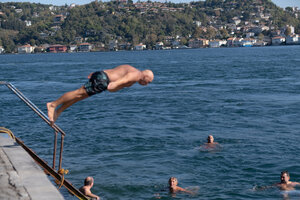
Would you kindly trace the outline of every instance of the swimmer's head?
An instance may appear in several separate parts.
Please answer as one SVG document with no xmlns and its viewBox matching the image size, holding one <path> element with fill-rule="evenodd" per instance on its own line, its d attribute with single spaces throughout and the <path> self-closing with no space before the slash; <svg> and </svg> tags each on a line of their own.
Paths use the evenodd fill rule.
<svg viewBox="0 0 300 200">
<path fill-rule="evenodd" d="M 209 135 L 207 139 L 207 143 L 213 143 L 214 141 L 214 137 L 211 135 Z"/>
<path fill-rule="evenodd" d="M 147 84 L 152 82 L 154 78 L 154 75 L 152 71 L 147 69 L 147 70 L 142 71 L 142 72 L 144 76 L 141 80 L 138 81 L 140 85 L 147 85 Z"/>
<path fill-rule="evenodd" d="M 177 178 L 173 177 L 172 176 L 169 180 L 169 185 L 170 187 L 175 186 L 177 186 L 178 183 Z"/>
<path fill-rule="evenodd" d="M 92 177 L 86 177 L 84 181 L 84 185 L 87 186 L 93 186 L 94 181 Z"/>
<path fill-rule="evenodd" d="M 289 172 L 287 171 L 282 171 L 281 174 L 281 183 L 288 183 L 288 182 L 290 178 Z"/>
</svg>

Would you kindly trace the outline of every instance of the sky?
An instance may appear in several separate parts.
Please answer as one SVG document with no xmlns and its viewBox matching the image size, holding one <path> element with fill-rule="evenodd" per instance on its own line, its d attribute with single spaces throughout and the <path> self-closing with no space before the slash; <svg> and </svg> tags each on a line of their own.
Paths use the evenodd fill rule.
<svg viewBox="0 0 300 200">
<path fill-rule="evenodd" d="M 24 2 L 39 3 L 44 4 L 63 5 L 67 4 L 69 5 L 73 3 L 80 5 L 85 4 L 87 4 L 93 1 L 94 0 L 0 0 L 1 3 L 8 2 Z M 300 8 L 300 0 L 271 0 L 278 6 L 284 8 L 289 6 L 292 7 L 296 6 Z M 185 3 L 189 2 L 189 0 L 166 0 L 176 3 Z M 152 1 L 165 2 L 165 0 L 164 0 L 154 0 Z M 103 0 L 104 2 L 108 0 Z M 143 1 L 145 0 L 140 0 Z"/>
</svg>

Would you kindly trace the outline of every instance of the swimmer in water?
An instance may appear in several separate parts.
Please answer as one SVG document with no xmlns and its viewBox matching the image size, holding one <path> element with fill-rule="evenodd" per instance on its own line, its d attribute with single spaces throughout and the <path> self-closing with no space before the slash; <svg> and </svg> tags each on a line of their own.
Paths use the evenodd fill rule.
<svg viewBox="0 0 300 200">
<path fill-rule="evenodd" d="M 282 173 L 281 171 L 281 176 L 280 180 L 281 179 L 280 183 L 277 183 L 276 186 L 277 186 L 282 190 L 288 191 L 295 190 L 295 187 L 300 184 L 299 182 L 294 182 L 290 181 L 290 176 L 288 171 L 283 171 Z"/>
<path fill-rule="evenodd" d="M 277 187 L 281 190 L 284 191 L 291 191 L 295 190 L 295 187 L 300 184 L 299 182 L 294 182 L 290 181 L 290 176 L 288 171 L 282 171 L 281 173 L 280 182 L 269 186 L 259 186 L 261 187 L 255 186 L 254 189 L 257 190 L 264 190 L 272 188 Z"/>
<path fill-rule="evenodd" d="M 177 194 L 175 193 L 182 192 L 187 193 L 192 195 L 195 194 L 191 191 L 185 189 L 178 186 L 176 185 L 178 185 L 178 181 L 177 178 L 173 177 L 172 176 L 169 180 L 169 190 L 172 195 Z"/>
<path fill-rule="evenodd" d="M 66 109 L 75 103 L 98 93 L 100 93 L 106 90 L 110 92 L 115 92 L 126 87 L 129 87 L 136 83 L 144 86 L 152 82 L 154 78 L 154 73 L 150 70 L 145 70 L 141 71 L 129 65 L 121 65 L 112 69 L 108 69 L 92 73 L 88 76 L 89 80 L 82 86 L 78 89 L 66 93 L 56 100 L 51 102 L 47 103 L 48 117 L 52 126 L 60 114 Z"/>
<path fill-rule="evenodd" d="M 206 143 L 203 145 L 200 146 L 206 149 L 215 148 L 215 147 L 219 147 L 219 143 L 214 141 L 214 137 L 211 135 L 210 134 L 207 138 L 207 143 Z"/>
<path fill-rule="evenodd" d="M 220 144 L 218 142 L 214 142 L 214 137 L 211 135 L 209 135 L 207 139 L 207 143 L 205 144 L 209 145 L 213 145 Z"/>
<path fill-rule="evenodd" d="M 94 183 L 94 179 L 91 177 L 86 177 L 84 181 L 84 186 L 83 186 L 79 189 L 85 196 L 90 197 L 97 200 L 100 200 L 100 197 L 96 195 L 91 192 L 91 188 L 93 187 Z"/>
</svg>

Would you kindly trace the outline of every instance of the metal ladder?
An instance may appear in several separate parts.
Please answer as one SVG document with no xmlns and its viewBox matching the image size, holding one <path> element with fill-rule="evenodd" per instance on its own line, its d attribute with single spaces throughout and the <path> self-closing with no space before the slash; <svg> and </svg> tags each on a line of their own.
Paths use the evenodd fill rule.
<svg viewBox="0 0 300 200">
<path fill-rule="evenodd" d="M 13 85 L 11 83 L 4 81 L 0 81 L 0 85 L 4 85 L 6 86 L 16 95 L 28 106 L 41 118 L 54 130 L 54 142 L 53 159 L 53 163 L 52 168 L 29 148 L 23 143 L 20 139 L 16 138 L 16 142 L 22 146 L 44 170 L 46 170 L 52 177 L 61 182 L 61 187 L 62 185 L 65 187 L 73 194 L 80 199 L 88 199 L 68 181 L 64 179 L 64 174 L 61 172 L 63 171 L 62 166 L 62 158 L 63 148 L 64 138 L 66 134 L 65 133 L 59 126 L 54 123 L 51 127 L 51 123 L 47 116 L 34 104 L 24 95 Z M 55 171 L 57 143 L 57 138 L 59 132 L 61 136 L 61 138 L 59 160 L 58 170 L 56 171 Z"/>
</svg>

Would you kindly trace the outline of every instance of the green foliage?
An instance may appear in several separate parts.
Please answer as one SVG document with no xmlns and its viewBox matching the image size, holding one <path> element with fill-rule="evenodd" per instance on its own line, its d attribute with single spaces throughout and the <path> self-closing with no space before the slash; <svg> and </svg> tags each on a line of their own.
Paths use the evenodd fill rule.
<svg viewBox="0 0 300 200">
<path fill-rule="evenodd" d="M 117 1 L 104 3 L 95 1 L 85 5 L 75 7 L 71 9 L 66 6 L 55 6 L 53 10 L 50 10 L 50 5 L 37 4 L 33 3 L 0 3 L 0 10 L 3 14 L 0 17 L 0 30 L 13 30 L 15 34 L 10 36 L 7 32 L 0 34 L 0 42 L 12 52 L 17 45 L 25 44 L 38 45 L 47 43 L 52 44 L 75 44 L 75 37 L 86 38 L 87 42 L 109 44 L 110 40 L 117 40 L 121 43 L 126 43 L 137 44 L 142 42 L 151 48 L 157 43 L 161 41 L 165 43 L 171 42 L 165 38 L 181 36 L 181 44 L 187 44 L 190 38 L 225 39 L 229 37 L 229 29 L 223 28 L 216 28 L 214 23 L 218 23 L 223 26 L 234 22 L 231 20 L 235 17 L 240 17 L 243 23 L 247 21 L 253 21 L 258 17 L 252 14 L 257 13 L 260 7 L 264 8 L 262 13 L 271 15 L 270 20 L 261 20 L 265 24 L 276 28 L 280 28 L 288 24 L 294 26 L 296 31 L 300 30 L 300 21 L 292 15 L 292 9 L 288 7 L 286 12 L 268 0 L 207 0 L 205 1 L 199 1 L 186 4 L 165 3 L 164 7 L 171 9 L 179 9 L 173 12 L 164 10 L 159 7 L 154 10 L 148 10 L 144 12 L 134 6 L 133 1 L 131 1 L 124 7 L 119 5 Z M 54 17 L 59 14 L 63 14 L 65 18 L 62 22 L 54 23 Z M 25 21 L 32 21 L 32 26 L 26 28 Z M 196 26 L 196 22 L 201 22 L 201 27 Z M 21 11 L 16 12 L 16 9 L 21 9 Z M 265 31 L 264 35 L 270 34 Z M 150 0 L 148 3 L 154 5 Z M 243 33 L 236 33 L 242 36 Z"/>
</svg>

